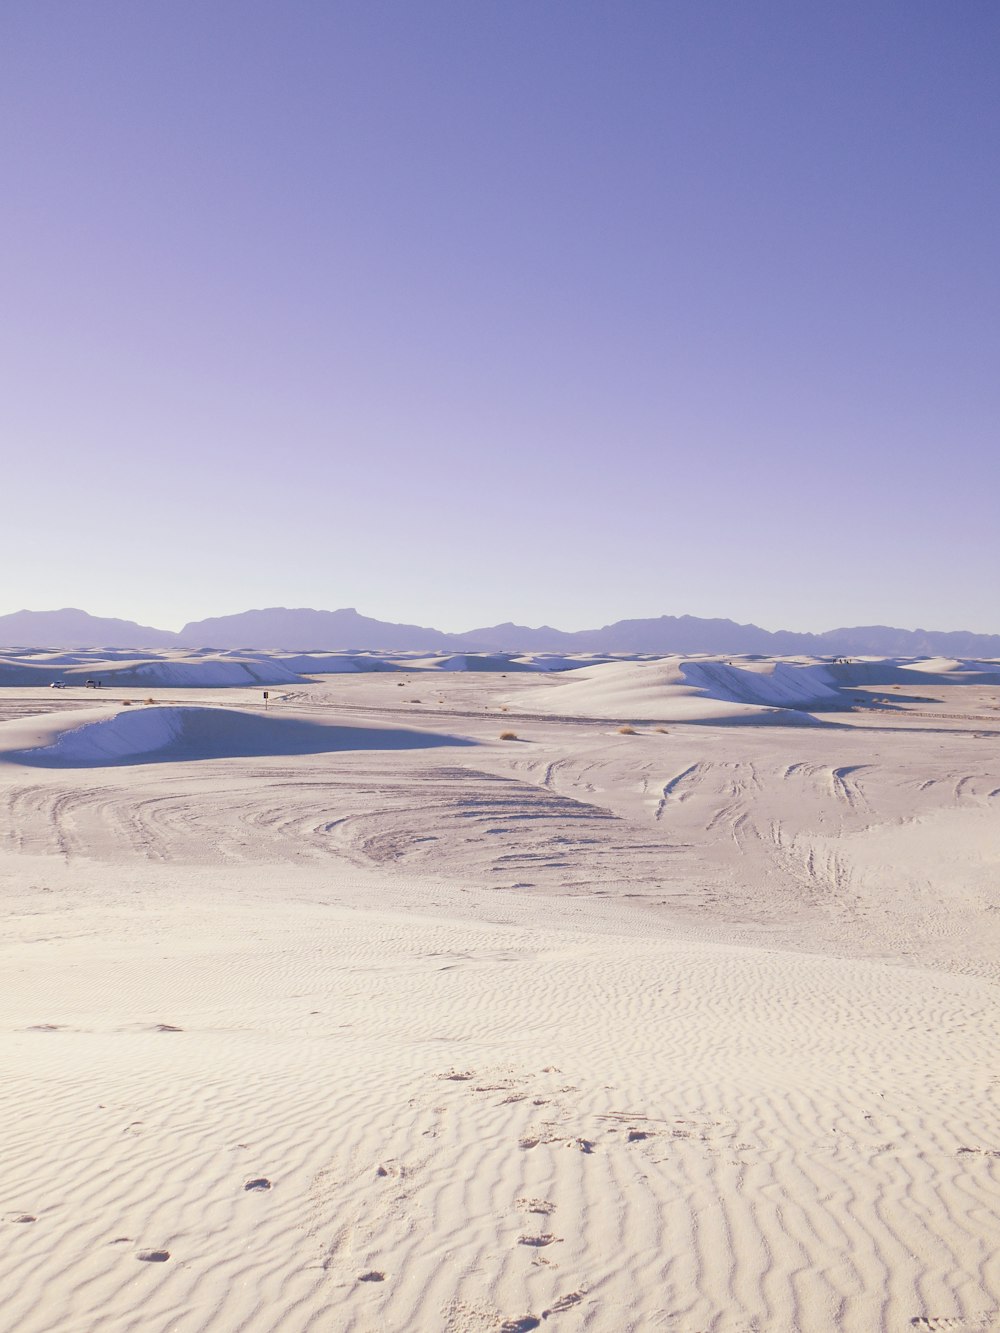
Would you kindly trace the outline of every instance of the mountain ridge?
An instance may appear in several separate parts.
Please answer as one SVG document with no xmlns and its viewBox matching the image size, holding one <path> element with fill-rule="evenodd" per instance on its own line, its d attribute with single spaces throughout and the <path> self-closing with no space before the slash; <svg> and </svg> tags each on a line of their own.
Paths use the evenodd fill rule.
<svg viewBox="0 0 1000 1333">
<path fill-rule="evenodd" d="M 1000 657 L 1000 634 L 979 634 L 969 631 L 908 630 L 884 625 L 842 627 L 818 633 L 763 629 L 755 624 L 686 615 L 619 620 L 596 629 L 565 631 L 551 626 L 529 627 L 510 622 L 453 633 L 415 624 L 376 620 L 350 607 L 332 611 L 303 608 L 270 607 L 189 622 L 177 633 L 116 618 L 96 617 L 75 607 L 51 611 L 21 611 L 0 616 L 0 645 L 45 648 L 184 648 L 312 650 L 507 652 L 626 653 L 674 654 L 709 653 L 792 655 Z"/>
</svg>

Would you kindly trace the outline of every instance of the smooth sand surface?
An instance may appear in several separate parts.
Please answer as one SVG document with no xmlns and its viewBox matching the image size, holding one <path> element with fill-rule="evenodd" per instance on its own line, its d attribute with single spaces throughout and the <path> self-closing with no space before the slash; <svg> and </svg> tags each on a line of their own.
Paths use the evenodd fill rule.
<svg viewBox="0 0 1000 1333">
<path fill-rule="evenodd" d="M 675 659 L 590 665 L 577 673 L 443 668 L 417 658 L 286 683 L 264 705 L 260 688 L 177 685 L 195 671 L 136 671 L 155 703 L 79 684 L 97 659 L 74 653 L 66 690 L 13 681 L 0 690 L 0 1145 L 0 1327 L 21 1333 L 328 1333 L 332 1331 L 798 1333 L 1000 1329 L 1000 684 L 996 664 Z"/>
</svg>

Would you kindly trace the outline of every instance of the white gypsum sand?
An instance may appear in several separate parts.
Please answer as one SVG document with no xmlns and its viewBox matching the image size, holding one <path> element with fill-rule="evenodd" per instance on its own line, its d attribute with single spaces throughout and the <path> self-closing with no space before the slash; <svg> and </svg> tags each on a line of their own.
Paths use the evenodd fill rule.
<svg viewBox="0 0 1000 1333">
<path fill-rule="evenodd" d="M 444 1330 L 655 1330 L 784 1333 L 1000 1327 L 1000 1044 L 997 996 L 1000 955 L 1000 666 L 990 663 L 707 659 L 598 662 L 570 672 L 564 659 L 350 654 L 47 654 L 0 652 L 0 890 L 3 896 L 0 1051 L 0 1326 L 23 1333 Z"/>
</svg>

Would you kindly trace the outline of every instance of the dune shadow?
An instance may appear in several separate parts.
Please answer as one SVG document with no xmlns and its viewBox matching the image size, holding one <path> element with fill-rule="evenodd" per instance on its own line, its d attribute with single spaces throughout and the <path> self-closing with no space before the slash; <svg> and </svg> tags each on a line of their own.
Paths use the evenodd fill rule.
<svg viewBox="0 0 1000 1333">
<path fill-rule="evenodd" d="M 822 718 L 803 710 L 799 710 L 789 707 L 771 713 L 695 718 L 685 718 L 682 722 L 670 721 L 670 726 L 685 725 L 721 727 L 754 728 L 779 726 L 800 728 L 813 727 L 825 728 L 845 725 Z"/>
<path fill-rule="evenodd" d="M 329 725 L 292 718 L 260 716 L 236 710 L 182 707 L 149 709 L 131 714 L 121 714 L 63 734 L 52 745 L 6 753 L 5 760 L 33 767 L 54 768 L 88 768 L 202 761 L 216 759 L 277 757 L 359 751 L 387 751 L 474 746 L 476 742 L 468 738 L 411 729 Z"/>
</svg>

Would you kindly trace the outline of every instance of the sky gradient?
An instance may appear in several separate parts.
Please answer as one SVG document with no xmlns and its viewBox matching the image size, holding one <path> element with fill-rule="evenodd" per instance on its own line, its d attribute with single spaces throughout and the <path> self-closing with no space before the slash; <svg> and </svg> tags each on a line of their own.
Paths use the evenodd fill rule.
<svg viewBox="0 0 1000 1333">
<path fill-rule="evenodd" d="M 0 10 L 0 256 L 0 437 L 3 447 L 0 612 L 74 605 L 163 627 L 261 605 L 356 606 L 368 615 L 459 629 L 509 620 L 578 629 L 627 617 L 690 613 L 800 630 L 869 623 L 1000 632 L 1000 332 L 1000 10 L 993 1 L 592 3 L 191 0 L 7 0 Z"/>
</svg>

